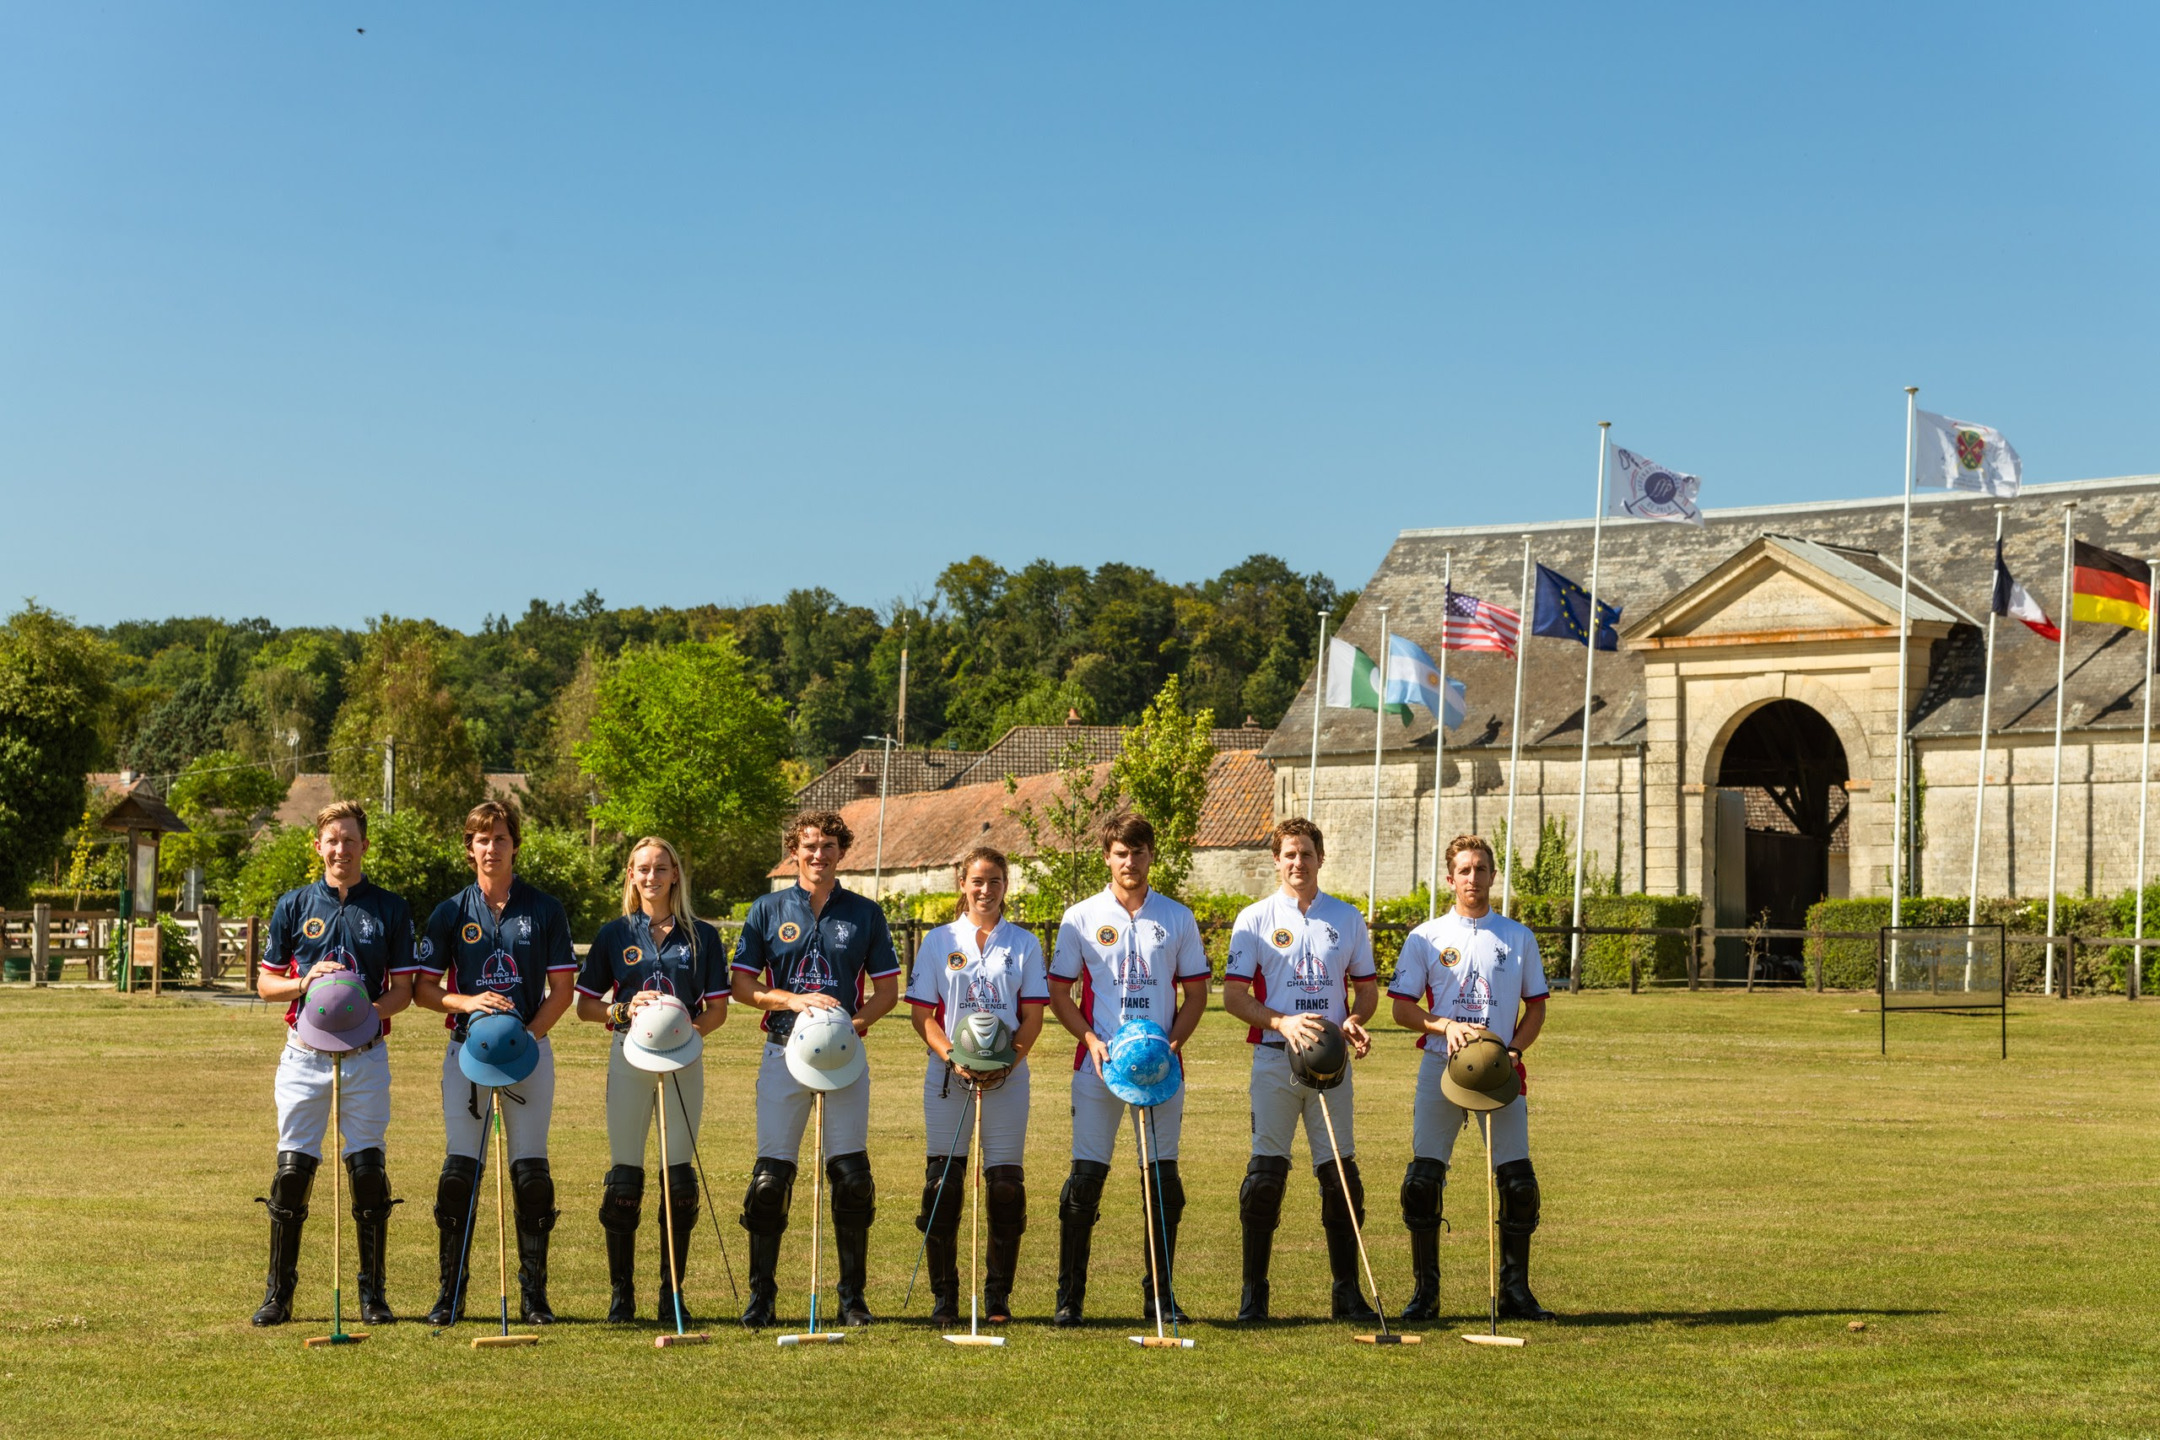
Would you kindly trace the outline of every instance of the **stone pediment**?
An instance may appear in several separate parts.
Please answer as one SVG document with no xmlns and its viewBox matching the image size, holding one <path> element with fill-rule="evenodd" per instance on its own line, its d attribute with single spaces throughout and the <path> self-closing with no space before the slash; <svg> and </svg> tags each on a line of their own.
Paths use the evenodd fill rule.
<svg viewBox="0 0 2160 1440">
<path fill-rule="evenodd" d="M 1623 633 L 1628 648 L 1641 650 L 1808 641 L 1895 640 L 1899 613 L 1898 572 L 1895 562 L 1874 552 L 1783 536 L 1765 534 L 1665 601 Z M 1916 580 L 1909 596 L 1908 613 L 1915 633 L 1944 634 L 1952 624 L 1973 622 L 1953 605 Z"/>
</svg>

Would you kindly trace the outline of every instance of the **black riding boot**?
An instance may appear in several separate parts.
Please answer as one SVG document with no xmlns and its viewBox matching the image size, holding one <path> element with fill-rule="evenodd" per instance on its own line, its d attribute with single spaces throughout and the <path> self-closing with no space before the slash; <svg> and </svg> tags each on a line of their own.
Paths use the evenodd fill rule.
<svg viewBox="0 0 2160 1440">
<path fill-rule="evenodd" d="M 1322 1198 L 1322 1218 L 1332 1279 L 1331 1306 L 1333 1318 L 1362 1323 L 1378 1322 L 1380 1314 L 1365 1300 L 1356 1227 L 1364 1220 L 1364 1190 L 1355 1157 L 1342 1157 L 1339 1175 L 1335 1162 L 1315 1167 Z"/>
<path fill-rule="evenodd" d="M 285 1323 L 291 1317 L 291 1304 L 297 1281 L 297 1264 L 303 1227 L 309 1213 L 308 1198 L 318 1159 L 297 1151 L 279 1152 L 269 1196 L 258 1198 L 267 1208 L 270 1221 L 270 1247 L 265 1296 L 251 1323 L 258 1327 Z"/>
<path fill-rule="evenodd" d="M 474 1202 L 481 1171 L 480 1161 L 475 1157 L 453 1155 L 446 1157 L 439 1179 L 434 1215 L 439 1231 L 440 1292 L 436 1303 L 427 1316 L 428 1323 L 439 1328 L 462 1319 L 470 1274 L 469 1257 Z"/>
<path fill-rule="evenodd" d="M 549 1238 L 560 1212 L 554 1207 L 555 1189 L 546 1158 L 511 1160 L 509 1169 L 514 1201 L 519 1266 L 520 1314 L 525 1323 L 548 1325 L 556 1322 L 546 1293 Z"/>
<path fill-rule="evenodd" d="M 385 1270 L 388 1220 L 395 1201 L 391 1198 L 383 1150 L 372 1147 L 345 1157 L 353 1192 L 351 1212 L 355 1223 L 359 1267 L 357 1285 L 361 1321 L 371 1326 L 395 1323 L 396 1318 L 385 1298 Z"/>
<path fill-rule="evenodd" d="M 1099 1217 L 1099 1203 L 1109 1167 L 1098 1162 L 1075 1160 L 1060 1198 L 1060 1248 L 1059 1273 L 1054 1323 L 1062 1327 L 1082 1324 L 1093 1228 Z"/>
<path fill-rule="evenodd" d="M 968 1162 L 965 1156 L 928 1156 L 921 1208 L 915 1223 L 923 1235 L 924 1256 L 932 1298 L 931 1325 L 947 1330 L 959 1324 L 958 1300 L 960 1283 L 957 1262 L 957 1233 L 961 1218 Z"/>
<path fill-rule="evenodd" d="M 875 1186 L 867 1153 L 857 1152 L 828 1158 L 826 1172 L 831 1191 L 831 1210 L 838 1263 L 836 1294 L 844 1324 L 864 1327 L 874 1322 L 864 1297 L 866 1281 L 868 1230 L 875 1217 Z"/>
<path fill-rule="evenodd" d="M 1501 1318 L 1542 1321 L 1558 1318 L 1539 1303 L 1528 1286 L 1530 1239 L 1539 1222 L 1540 1192 L 1530 1160 L 1524 1159 L 1498 1166 L 1494 1176 L 1498 1193 L 1499 1255 L 1500 1259 L 1498 1313 Z"/>
<path fill-rule="evenodd" d="M 1278 1226 L 1290 1165 L 1289 1158 L 1281 1156 L 1252 1156 L 1239 1195 L 1243 1258 L 1243 1286 L 1237 1322 L 1257 1322 L 1269 1319 L 1269 1274 L 1274 1234 Z"/>
<path fill-rule="evenodd" d="M 607 1320 L 612 1323 L 633 1323 L 636 1319 L 635 1264 L 636 1232 L 640 1223 L 645 1174 L 641 1166 L 612 1166 L 605 1177 L 599 1219 L 606 1238 L 611 1294 Z"/>
<path fill-rule="evenodd" d="M 1406 1172 L 1401 1191 L 1402 1215 L 1410 1236 L 1414 1292 L 1399 1318 L 1408 1321 L 1430 1321 L 1438 1317 L 1439 1277 L 1438 1234 L 1441 1226 L 1447 1164 L 1427 1158 L 1413 1159 Z"/>
<path fill-rule="evenodd" d="M 738 1222 L 748 1234 L 748 1285 L 751 1297 L 740 1319 L 747 1328 L 765 1328 L 776 1323 L 774 1304 L 777 1294 L 776 1275 L 782 1237 L 787 1227 L 796 1167 L 792 1162 L 760 1157 L 755 1163 Z"/>
<path fill-rule="evenodd" d="M 1190 1320 L 1177 1301 L 1173 1286 L 1174 1264 L 1178 1230 L 1185 1202 L 1185 1196 L 1176 1160 L 1163 1160 L 1152 1163 L 1149 1190 L 1144 1200 L 1152 1202 L 1155 1211 L 1148 1219 L 1153 1224 L 1154 1248 L 1143 1274 L 1143 1320 L 1151 1322 L 1157 1318 L 1156 1277 L 1160 1276 L 1161 1290 L 1168 1312 L 1163 1319 L 1184 1324 Z"/>
<path fill-rule="evenodd" d="M 1011 1320 L 1011 1293 L 1022 1235 L 1026 1227 L 1026 1197 L 1023 1166 L 1017 1165 L 987 1166 L 984 1171 L 987 1236 L 984 1275 L 983 1320 L 997 1325 Z"/>
<path fill-rule="evenodd" d="M 697 1172 L 692 1164 L 670 1166 L 665 1175 L 672 1215 L 670 1230 L 674 1276 L 669 1273 L 669 1256 L 664 1246 L 661 1261 L 661 1285 L 656 1317 L 664 1325 L 676 1325 L 680 1277 L 687 1274 L 687 1249 L 700 1214 Z M 680 1322 L 687 1330 L 693 1323 L 686 1301 L 682 1301 Z"/>
</svg>

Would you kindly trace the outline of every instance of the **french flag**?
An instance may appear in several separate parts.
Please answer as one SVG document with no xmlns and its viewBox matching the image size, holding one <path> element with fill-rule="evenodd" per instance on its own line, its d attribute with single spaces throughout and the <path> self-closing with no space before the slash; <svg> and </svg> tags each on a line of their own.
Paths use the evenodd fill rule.
<svg viewBox="0 0 2160 1440">
<path fill-rule="evenodd" d="M 2017 618 L 2035 632 L 2051 642 L 2061 642 L 2061 629 L 2048 619 L 2044 611 L 2025 589 L 2014 580 L 2003 561 L 2001 541 L 1997 542 L 1995 558 L 1992 609 L 1994 614 Z"/>
</svg>

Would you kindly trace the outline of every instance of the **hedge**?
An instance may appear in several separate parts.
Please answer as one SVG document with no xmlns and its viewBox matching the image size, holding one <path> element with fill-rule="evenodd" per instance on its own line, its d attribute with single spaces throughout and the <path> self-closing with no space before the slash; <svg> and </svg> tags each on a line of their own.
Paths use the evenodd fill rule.
<svg viewBox="0 0 2160 1440">
<path fill-rule="evenodd" d="M 1811 966 L 1819 959 L 1826 988 L 1870 990 L 1876 987 L 1880 928 L 1890 923 L 1890 900 L 1888 896 L 1820 901 L 1807 912 L 1806 925 L 1812 929 L 1869 932 L 1869 938 L 1857 940 L 1808 939 L 1805 952 Z M 2122 935 L 2131 933 L 2135 916 L 2135 891 L 2112 897 L 2058 896 L 2057 934 Z M 2079 950 L 2073 987 L 2086 992 L 2123 993 L 2131 946 Z M 1979 924 L 2003 924 L 2009 936 L 2046 936 L 2045 899 L 1983 898 L 1978 907 Z M 1922 926 L 1963 926 L 1970 906 L 1966 897 L 1908 897 L 1900 909 L 1903 924 Z M 2043 944 L 2013 943 L 2007 948 L 2013 988 L 2038 989 L 2043 984 L 2046 951 Z M 2147 890 L 2148 931 L 2160 926 L 2160 884 Z M 2147 953 L 2144 987 L 2149 989 L 2160 962 Z"/>
</svg>

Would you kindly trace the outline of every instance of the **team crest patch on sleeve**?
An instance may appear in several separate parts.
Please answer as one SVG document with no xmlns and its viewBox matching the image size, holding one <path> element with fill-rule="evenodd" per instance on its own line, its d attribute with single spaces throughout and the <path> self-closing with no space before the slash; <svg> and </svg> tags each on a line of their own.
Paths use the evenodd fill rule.
<svg viewBox="0 0 2160 1440">
<path fill-rule="evenodd" d="M 1288 949 L 1294 940 L 1294 936 L 1287 927 L 1280 927 L 1273 932 L 1270 938 L 1273 945 L 1279 949 Z"/>
<path fill-rule="evenodd" d="M 1457 966 L 1462 958 L 1460 953 L 1455 947 L 1446 947 L 1440 951 L 1439 958 L 1443 966 L 1450 968 Z"/>
<path fill-rule="evenodd" d="M 461 931 L 461 937 L 465 943 L 472 944 L 478 943 L 482 937 L 482 927 L 476 922 L 466 922 Z"/>
<path fill-rule="evenodd" d="M 1114 927 L 1107 925 L 1103 925 L 1095 933 L 1096 942 L 1100 945 L 1107 946 L 1115 944 L 1118 938 L 1118 933 Z"/>
<path fill-rule="evenodd" d="M 314 940 L 322 938 L 326 928 L 324 920 L 320 917 L 309 917 L 303 924 L 301 928 L 303 934 L 307 939 Z"/>
<path fill-rule="evenodd" d="M 642 947 L 633 944 L 625 947 L 623 951 L 623 959 L 625 964 L 634 965 L 641 963 L 643 956 Z"/>
<path fill-rule="evenodd" d="M 778 940 L 782 943 L 792 943 L 801 937 L 802 931 L 800 925 L 793 921 L 786 921 L 779 926 L 776 933 Z"/>
<path fill-rule="evenodd" d="M 949 971 L 958 971 L 964 968 L 967 962 L 967 957 L 963 951 L 956 950 L 948 954 L 947 963 Z"/>
<path fill-rule="evenodd" d="M 434 952 L 431 938 L 422 937 L 416 947 L 416 957 L 423 961 L 431 958 Z"/>
</svg>

